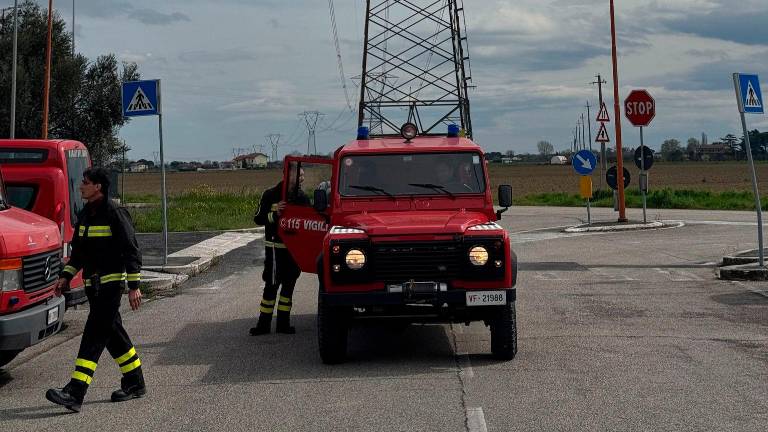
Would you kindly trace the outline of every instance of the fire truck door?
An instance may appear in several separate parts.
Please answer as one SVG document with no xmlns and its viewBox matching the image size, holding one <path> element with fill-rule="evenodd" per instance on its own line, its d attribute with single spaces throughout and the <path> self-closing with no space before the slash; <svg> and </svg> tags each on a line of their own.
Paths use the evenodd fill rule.
<svg viewBox="0 0 768 432">
<path fill-rule="evenodd" d="M 289 157 L 285 158 L 283 182 L 283 201 L 287 204 L 280 214 L 278 232 L 288 250 L 303 272 L 312 273 L 317 273 L 316 261 L 321 252 L 324 238 L 329 229 L 328 219 L 329 209 L 321 213 L 313 207 L 314 190 L 319 189 L 327 190 L 330 205 L 330 193 L 332 160 L 298 157 Z M 297 186 L 296 178 L 300 179 Z"/>
</svg>

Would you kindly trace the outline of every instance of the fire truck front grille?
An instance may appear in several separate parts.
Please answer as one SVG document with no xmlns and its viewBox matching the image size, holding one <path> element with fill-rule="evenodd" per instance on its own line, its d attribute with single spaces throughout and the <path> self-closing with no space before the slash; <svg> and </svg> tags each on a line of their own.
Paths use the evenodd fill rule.
<svg viewBox="0 0 768 432">
<path fill-rule="evenodd" d="M 401 243 L 379 243 L 373 245 L 373 271 L 375 279 L 379 280 L 397 282 L 407 281 L 412 279 L 417 280 L 439 281 L 457 278 L 461 273 L 461 269 L 466 255 L 463 246 L 457 242 L 421 242 Z"/>
<path fill-rule="evenodd" d="M 23 288 L 25 292 L 34 292 L 47 287 L 57 280 L 61 267 L 61 261 L 58 250 L 55 251 L 22 258 L 22 278 Z"/>
</svg>

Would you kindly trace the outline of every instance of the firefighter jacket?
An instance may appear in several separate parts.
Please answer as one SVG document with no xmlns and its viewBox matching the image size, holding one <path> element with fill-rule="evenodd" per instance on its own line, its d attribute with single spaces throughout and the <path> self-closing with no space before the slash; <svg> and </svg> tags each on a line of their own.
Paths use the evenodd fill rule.
<svg viewBox="0 0 768 432">
<path fill-rule="evenodd" d="M 130 215 L 126 209 L 106 198 L 94 203 L 88 203 L 79 215 L 71 245 L 72 249 L 70 261 L 62 271 L 61 276 L 71 280 L 81 268 L 87 286 L 91 285 L 91 279 L 97 275 L 101 284 L 112 282 L 126 281 L 129 289 L 138 289 L 140 281 L 141 256 Z"/>
<path fill-rule="evenodd" d="M 265 226 L 265 246 L 282 248 L 285 247 L 278 233 L 279 221 L 278 208 L 278 204 L 281 200 L 283 183 L 282 181 L 275 186 L 263 192 L 254 220 L 257 225 Z M 297 198 L 287 200 L 293 204 L 306 205 L 311 205 L 308 198 L 300 189 Z"/>
</svg>

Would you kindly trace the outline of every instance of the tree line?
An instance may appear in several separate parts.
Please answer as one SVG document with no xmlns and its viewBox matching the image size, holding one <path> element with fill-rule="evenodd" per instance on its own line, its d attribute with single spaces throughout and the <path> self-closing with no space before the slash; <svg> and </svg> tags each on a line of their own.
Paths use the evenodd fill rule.
<svg viewBox="0 0 768 432">
<path fill-rule="evenodd" d="M 64 20 L 56 13 L 53 20 L 49 128 L 49 138 L 74 139 L 82 142 L 87 146 L 95 165 L 104 165 L 124 151 L 123 146 L 118 137 L 119 129 L 129 120 L 122 116 L 121 103 L 121 82 L 140 79 L 137 63 L 119 62 L 114 54 L 105 54 L 91 60 L 81 54 L 73 53 L 71 33 L 67 32 Z M 19 4 L 18 17 L 18 53 L 15 138 L 40 138 L 42 133 L 43 88 L 47 34 L 47 12 L 31 0 L 25 0 Z M 0 19 L 0 100 L 0 137 L 10 137 L 10 123 L 13 37 L 13 13 L 9 12 Z"/>
</svg>

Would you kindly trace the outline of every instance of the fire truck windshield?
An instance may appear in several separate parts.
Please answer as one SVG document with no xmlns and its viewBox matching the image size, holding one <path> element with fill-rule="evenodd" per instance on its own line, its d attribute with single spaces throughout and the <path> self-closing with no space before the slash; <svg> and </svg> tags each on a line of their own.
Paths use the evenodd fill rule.
<svg viewBox="0 0 768 432">
<path fill-rule="evenodd" d="M 471 152 L 455 152 L 453 153 L 420 153 L 398 154 L 352 155 L 342 158 L 339 182 L 339 190 L 342 196 L 401 195 L 444 195 L 452 197 L 459 194 L 477 194 L 484 193 L 486 187 L 481 154 Z"/>
</svg>

